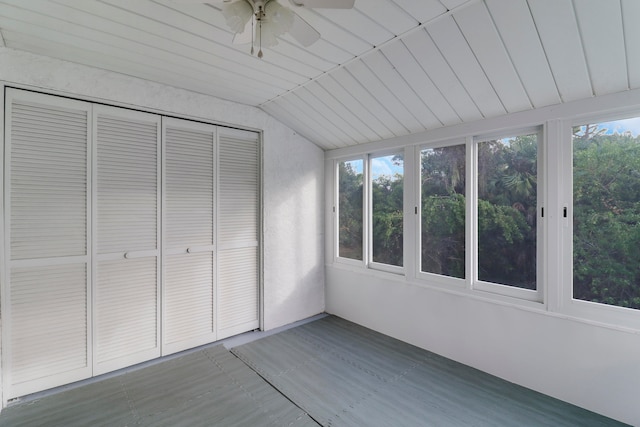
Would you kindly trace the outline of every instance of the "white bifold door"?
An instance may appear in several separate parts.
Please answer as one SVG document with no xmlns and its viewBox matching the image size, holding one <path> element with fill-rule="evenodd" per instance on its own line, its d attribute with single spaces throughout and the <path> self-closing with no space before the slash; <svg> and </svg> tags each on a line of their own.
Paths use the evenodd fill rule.
<svg viewBox="0 0 640 427">
<path fill-rule="evenodd" d="M 160 168 L 161 118 L 156 115 L 105 106 L 94 106 L 93 138 L 94 142 L 93 173 L 94 237 L 94 293 L 93 297 L 94 319 L 94 375 L 114 370 L 160 356 Z"/>
<path fill-rule="evenodd" d="M 256 133 L 219 127 L 177 119 L 163 118 L 164 144 L 164 200 L 163 313 L 163 355 L 210 342 L 259 327 L 259 170 L 259 147 Z"/>
<path fill-rule="evenodd" d="M 90 339 L 91 330 L 90 255 L 90 209 L 89 196 L 91 161 L 87 141 L 91 131 L 91 104 L 64 99 L 56 99 L 32 93 L 7 90 L 5 113 L 5 158 L 4 171 L 5 231 L 4 235 L 5 253 L 2 295 L 2 374 L 5 394 L 14 397 L 84 378 L 90 375 L 92 370 Z"/>
<path fill-rule="evenodd" d="M 230 336 L 259 327 L 259 288 L 258 283 L 260 261 L 259 256 L 259 171 L 260 171 L 258 138 L 256 133 L 219 127 L 218 138 L 218 214 L 217 299 L 218 339 Z"/>
<path fill-rule="evenodd" d="M 260 309 L 260 147 L 257 133 L 7 88 L 5 113 L 4 204 L 4 249 L 2 293 L 2 367 L 4 400 L 83 379 L 258 328 Z"/>
<path fill-rule="evenodd" d="M 215 250 L 215 158 L 216 126 L 175 119 L 165 118 L 164 123 L 164 237 L 164 296 L 163 353 L 168 354 L 216 340 L 216 332 L 214 312 L 215 296 L 214 292 Z"/>
</svg>

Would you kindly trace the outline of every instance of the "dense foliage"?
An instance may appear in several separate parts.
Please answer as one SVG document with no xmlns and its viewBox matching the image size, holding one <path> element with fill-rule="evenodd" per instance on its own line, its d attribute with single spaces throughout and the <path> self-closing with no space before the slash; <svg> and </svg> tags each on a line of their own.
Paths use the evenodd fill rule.
<svg viewBox="0 0 640 427">
<path fill-rule="evenodd" d="M 640 138 L 625 134 L 606 134 L 593 125 L 574 129 L 574 210 L 573 214 L 574 298 L 640 309 Z M 537 137 L 531 134 L 510 139 L 478 143 L 478 205 L 477 210 L 478 276 L 480 280 L 531 289 L 536 288 L 537 190 Z M 465 145 L 422 150 L 421 159 L 421 271 L 461 278 L 465 278 L 465 212 L 466 208 L 465 181 Z M 380 177 L 372 181 L 374 261 L 402 266 L 402 175 Z M 362 260 L 362 175 L 343 162 L 340 167 L 340 255 Z"/>
<path fill-rule="evenodd" d="M 356 170 L 353 164 L 358 162 L 362 165 L 362 161 L 355 161 L 353 162 L 340 162 L 338 174 L 339 184 L 338 204 L 339 214 L 339 256 L 357 260 L 362 260 L 363 250 L 363 175 Z"/>
<path fill-rule="evenodd" d="M 583 127 L 574 129 L 574 210 L 573 214 L 574 230 L 573 248 L 574 258 L 574 298 L 631 308 L 640 309 L 640 137 L 633 137 L 629 134 L 607 135 L 601 130 Z"/>
<path fill-rule="evenodd" d="M 505 141 L 489 141 L 478 144 L 478 279 L 485 281 L 533 289 L 536 284 L 536 197 L 537 139 L 534 134 Z M 461 278 L 465 278 L 465 145 L 423 150 L 421 159 L 422 195 L 422 271 Z"/>
</svg>

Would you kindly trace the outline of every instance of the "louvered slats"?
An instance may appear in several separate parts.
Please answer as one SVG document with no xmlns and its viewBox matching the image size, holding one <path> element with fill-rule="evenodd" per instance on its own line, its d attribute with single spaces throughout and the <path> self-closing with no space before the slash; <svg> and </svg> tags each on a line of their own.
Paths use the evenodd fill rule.
<svg viewBox="0 0 640 427">
<path fill-rule="evenodd" d="M 96 182 L 97 216 L 96 220 L 97 242 L 95 298 L 95 349 L 94 374 L 106 372 L 160 356 L 159 318 L 159 304 L 158 224 L 159 196 L 159 146 L 160 118 L 154 115 L 106 107 L 94 108 L 96 156 Z"/>
<path fill-rule="evenodd" d="M 20 268 L 13 268 L 11 274 L 11 318 L 12 380 L 15 385 L 82 368 L 87 367 L 87 273 L 85 263 L 64 265 Z"/>
<path fill-rule="evenodd" d="M 108 253 L 157 249 L 157 215 L 158 171 L 157 167 L 158 157 L 158 131 L 156 122 L 148 122 L 98 115 L 97 120 L 97 155 L 98 171 L 97 176 L 98 242 L 98 253 Z"/>
<path fill-rule="evenodd" d="M 3 374 L 5 396 L 13 398 L 107 372 L 259 327 L 259 181 L 260 171 L 258 134 L 116 108 L 10 89 L 7 90 L 5 167 L 7 179 L 6 217 L 7 221 L 6 296 L 2 301 L 3 325 L 7 334 Z M 161 120 L 167 124 L 161 136 Z"/>
<path fill-rule="evenodd" d="M 4 355 L 3 376 L 6 396 L 13 397 L 56 386 L 88 376 L 90 372 L 88 286 L 88 161 L 89 105 L 82 102 L 56 99 L 42 95 L 7 89 L 7 114 L 5 118 L 8 134 L 6 141 L 7 207 L 9 251 L 7 255 L 8 289 L 3 305 L 3 326 L 7 331 L 8 340 Z"/>
<path fill-rule="evenodd" d="M 221 133 L 219 140 L 219 171 L 218 264 L 218 339 L 259 327 L 258 297 L 259 293 L 259 258 L 258 254 L 259 222 L 259 149 L 256 137 L 248 134 L 241 135 L 225 134 Z"/>
<path fill-rule="evenodd" d="M 209 253 L 176 255 L 165 257 L 165 307 L 164 315 L 165 321 L 164 344 L 168 345 L 180 342 L 191 342 L 195 341 L 201 344 L 212 341 L 213 327 L 213 255 Z"/>
<path fill-rule="evenodd" d="M 143 361 L 150 358 L 149 353 L 153 353 L 158 341 L 157 320 L 157 268 L 155 256 L 137 259 L 99 262 L 97 266 L 96 300 L 96 359 L 98 372 L 104 372 Z"/>
<path fill-rule="evenodd" d="M 11 179 L 11 259 L 15 260 L 86 254 L 87 228 L 87 112 L 27 103 L 15 102 L 12 109 Z"/>
<path fill-rule="evenodd" d="M 164 245 L 165 249 L 164 266 L 164 310 L 163 355 L 210 342 L 215 341 L 213 248 L 214 242 L 214 170 L 215 126 L 196 124 L 174 119 L 164 119 L 164 132 Z"/>
<path fill-rule="evenodd" d="M 236 328 L 247 329 L 256 328 L 258 319 L 258 254 L 257 247 L 241 248 L 221 251 L 219 255 L 218 292 L 219 302 L 219 326 L 222 336 L 238 333 Z M 246 325 L 254 325 L 253 328 Z"/>
<path fill-rule="evenodd" d="M 238 244 L 256 243 L 258 239 L 257 219 L 258 215 L 258 178 L 259 174 L 258 153 L 258 145 L 256 141 L 225 136 L 221 136 L 219 150 L 220 161 L 219 208 L 219 220 L 218 241 L 221 249 Z"/>
<path fill-rule="evenodd" d="M 196 245 L 204 246 L 213 244 L 213 165 L 214 133 L 171 128 L 167 128 L 165 144 L 165 172 L 166 176 L 165 187 L 165 246 L 171 248 L 187 247 Z"/>
</svg>

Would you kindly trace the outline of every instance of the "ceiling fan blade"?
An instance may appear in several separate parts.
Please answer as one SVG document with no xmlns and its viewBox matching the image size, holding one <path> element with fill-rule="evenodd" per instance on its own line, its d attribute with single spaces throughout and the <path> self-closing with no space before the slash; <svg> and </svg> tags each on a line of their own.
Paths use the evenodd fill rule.
<svg viewBox="0 0 640 427">
<path fill-rule="evenodd" d="M 314 43 L 320 39 L 320 33 L 317 31 L 309 24 L 296 14 L 294 14 L 294 18 L 293 25 L 289 31 L 289 34 L 304 47 L 307 47 Z"/>
<path fill-rule="evenodd" d="M 322 8 L 345 9 L 350 9 L 354 7 L 355 0 L 290 0 L 290 2 L 296 6 L 303 6 L 309 8 Z"/>
<path fill-rule="evenodd" d="M 233 2 L 235 0 L 170 0 L 174 3 L 179 4 L 206 4 L 217 5 L 221 5 L 225 3 Z"/>
<path fill-rule="evenodd" d="M 235 33 L 233 40 L 233 44 L 247 44 L 252 42 L 253 38 L 252 23 L 253 19 L 250 19 L 245 26 L 244 30 L 240 33 Z"/>
</svg>

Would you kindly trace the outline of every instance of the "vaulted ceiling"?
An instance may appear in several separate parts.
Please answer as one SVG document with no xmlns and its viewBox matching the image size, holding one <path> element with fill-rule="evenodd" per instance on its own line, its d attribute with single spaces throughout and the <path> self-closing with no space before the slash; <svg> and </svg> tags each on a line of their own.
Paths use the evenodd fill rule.
<svg viewBox="0 0 640 427">
<path fill-rule="evenodd" d="M 248 45 L 232 45 L 233 36 L 220 11 L 220 3 L 199 4 L 181 0 L 0 0 L 0 32 L 5 46 L 106 69 L 261 108 L 326 150 L 395 137 L 437 128 L 640 87 L 640 0 L 356 0 L 353 10 L 294 8 L 298 14 L 321 33 L 321 39 L 306 49 L 286 35 L 260 59 L 250 54 Z M 284 6 L 293 7 L 288 1 L 280 0 Z"/>
</svg>

